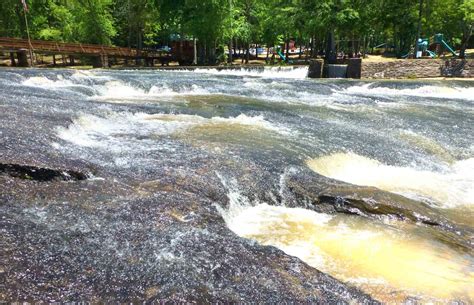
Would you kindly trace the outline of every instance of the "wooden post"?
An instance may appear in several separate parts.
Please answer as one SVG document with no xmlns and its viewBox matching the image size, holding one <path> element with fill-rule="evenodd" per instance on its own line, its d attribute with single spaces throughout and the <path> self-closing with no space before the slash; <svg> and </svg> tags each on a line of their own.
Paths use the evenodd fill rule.
<svg viewBox="0 0 474 305">
<path fill-rule="evenodd" d="M 324 61 L 320 59 L 312 59 L 314 60 L 310 60 L 310 62 L 307 76 L 310 78 L 322 78 L 323 74 L 323 71 Z"/>
<path fill-rule="evenodd" d="M 347 69 L 347 78 L 349 78 L 360 79 L 361 77 L 362 59 L 360 58 L 350 58 L 349 61 Z"/>
<path fill-rule="evenodd" d="M 109 64 L 108 55 L 106 54 L 102 54 L 101 58 L 102 66 L 103 67 L 107 68 L 110 67 Z"/>
<path fill-rule="evenodd" d="M 98 56 L 93 56 L 91 57 L 92 61 L 92 64 L 93 68 L 102 68 L 103 66 L 102 58 L 101 58 L 102 56 L 100 55 Z"/>
<path fill-rule="evenodd" d="M 11 64 L 12 67 L 16 67 L 17 65 L 15 59 L 14 52 L 10 52 L 10 56 Z"/>
<path fill-rule="evenodd" d="M 27 50 L 17 51 L 18 65 L 20 67 L 29 67 L 30 65 L 28 61 L 28 59 Z"/>
</svg>

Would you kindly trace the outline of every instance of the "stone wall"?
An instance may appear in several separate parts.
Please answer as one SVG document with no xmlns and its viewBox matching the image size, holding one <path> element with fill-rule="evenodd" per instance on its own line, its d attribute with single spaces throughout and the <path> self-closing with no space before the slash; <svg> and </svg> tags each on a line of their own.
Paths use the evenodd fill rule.
<svg viewBox="0 0 474 305">
<path fill-rule="evenodd" d="M 465 60 L 457 59 L 448 60 L 438 59 L 419 59 L 415 60 L 411 59 L 405 59 L 386 62 L 362 62 L 362 78 L 374 78 L 378 79 L 389 78 L 425 78 L 446 76 L 447 77 L 474 77 L 474 60 L 472 59 Z"/>
</svg>

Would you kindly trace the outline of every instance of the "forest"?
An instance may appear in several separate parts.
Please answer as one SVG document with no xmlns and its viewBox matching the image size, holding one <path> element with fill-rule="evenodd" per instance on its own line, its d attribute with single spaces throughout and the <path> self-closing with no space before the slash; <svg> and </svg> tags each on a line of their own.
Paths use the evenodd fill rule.
<svg viewBox="0 0 474 305">
<path fill-rule="evenodd" d="M 26 37 L 25 10 L 28 18 L 30 37 L 34 39 L 101 44 L 143 49 L 148 48 L 159 48 L 167 45 L 174 40 L 193 40 L 197 42 L 200 63 L 210 63 L 228 60 L 232 53 L 223 50 L 247 50 L 247 57 L 250 46 L 265 47 L 283 46 L 290 41 L 311 51 L 308 56 L 317 56 L 319 52 L 323 52 L 329 39 L 335 41 L 340 49 L 353 53 L 364 53 L 371 48 L 384 43 L 392 47 L 395 55 L 399 57 L 413 49 L 417 37 L 431 37 L 437 33 L 443 33 L 449 43 L 459 49 L 461 58 L 470 42 L 474 24 L 474 0 L 264 0 L 32 0 L 26 0 L 26 10 L 21 0 L 3 0 L 0 9 L 0 37 Z"/>
</svg>

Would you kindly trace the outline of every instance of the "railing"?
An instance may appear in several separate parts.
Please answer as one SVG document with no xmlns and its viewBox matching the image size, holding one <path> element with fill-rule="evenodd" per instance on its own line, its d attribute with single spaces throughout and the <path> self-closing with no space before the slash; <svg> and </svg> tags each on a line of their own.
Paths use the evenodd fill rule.
<svg viewBox="0 0 474 305">
<path fill-rule="evenodd" d="M 57 54 L 74 54 L 97 55 L 105 55 L 121 57 L 157 57 L 155 58 L 167 56 L 163 52 L 148 50 L 141 50 L 140 53 L 137 49 L 131 48 L 115 47 L 91 44 L 71 43 L 37 40 L 31 40 L 31 45 L 34 52 Z M 27 39 L 3 37 L 0 37 L 0 49 L 9 50 L 31 49 Z"/>
</svg>

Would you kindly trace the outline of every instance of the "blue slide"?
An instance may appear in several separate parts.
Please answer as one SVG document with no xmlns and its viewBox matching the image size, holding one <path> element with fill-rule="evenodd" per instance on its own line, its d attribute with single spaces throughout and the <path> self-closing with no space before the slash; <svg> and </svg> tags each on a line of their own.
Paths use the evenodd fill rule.
<svg viewBox="0 0 474 305">
<path fill-rule="evenodd" d="M 426 51 L 430 56 L 432 58 L 436 58 L 437 55 L 435 55 L 437 54 L 429 50 L 426 50 Z"/>
<path fill-rule="evenodd" d="M 287 60 L 285 55 L 279 50 L 278 49 L 277 53 L 283 61 L 286 61 Z"/>
<path fill-rule="evenodd" d="M 442 45 L 455 56 L 458 56 L 458 54 L 449 46 L 447 42 L 443 39 L 441 42 Z"/>
<path fill-rule="evenodd" d="M 288 59 L 287 58 L 279 49 L 277 52 L 277 53 L 283 61 L 290 63 L 292 63 L 292 61 Z"/>
</svg>

